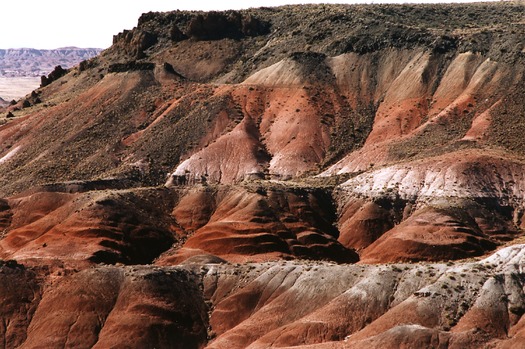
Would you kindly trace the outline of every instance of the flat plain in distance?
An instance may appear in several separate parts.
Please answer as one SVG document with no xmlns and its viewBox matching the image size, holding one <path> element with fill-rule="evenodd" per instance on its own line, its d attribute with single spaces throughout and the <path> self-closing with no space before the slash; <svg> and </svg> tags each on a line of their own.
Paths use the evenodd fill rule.
<svg viewBox="0 0 525 349">
<path fill-rule="evenodd" d="M 24 96 L 32 91 L 37 88 L 40 84 L 40 77 L 0 77 L 0 98 L 9 101 L 14 99 L 16 100 Z"/>
</svg>

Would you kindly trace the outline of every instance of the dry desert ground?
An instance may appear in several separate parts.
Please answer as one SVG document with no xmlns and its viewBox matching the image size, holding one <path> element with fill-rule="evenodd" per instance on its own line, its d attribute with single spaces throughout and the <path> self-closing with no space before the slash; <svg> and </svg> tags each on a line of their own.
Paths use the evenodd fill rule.
<svg viewBox="0 0 525 349">
<path fill-rule="evenodd" d="M 7 101 L 14 99 L 18 99 L 24 96 L 29 93 L 40 85 L 40 77 L 0 77 L 0 98 L 1 98 Z"/>
</svg>

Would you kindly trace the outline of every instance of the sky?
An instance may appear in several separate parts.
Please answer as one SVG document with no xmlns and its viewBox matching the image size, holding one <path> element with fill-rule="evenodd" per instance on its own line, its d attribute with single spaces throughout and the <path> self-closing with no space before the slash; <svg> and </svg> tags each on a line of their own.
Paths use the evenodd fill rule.
<svg viewBox="0 0 525 349">
<path fill-rule="evenodd" d="M 138 19 L 142 13 L 153 11 L 194 10 L 222 10 L 266 6 L 276 6 L 286 4 L 319 3 L 400 3 L 416 2 L 421 3 L 449 2 L 460 2 L 452 0 L 356 0 L 352 1 L 338 0 L 319 0 L 315 1 L 301 0 L 248 0 L 216 1 L 192 0 L 188 1 L 162 0 L 97 0 L 83 1 L 61 0 L 3 0 L 0 4 L 0 49 L 17 48 L 27 48 L 50 49 L 71 46 L 81 47 L 106 48 L 111 45 L 113 36 L 125 29 L 131 29 L 136 26 Z M 480 0 L 462 0 L 461 2 L 474 2 Z"/>
</svg>

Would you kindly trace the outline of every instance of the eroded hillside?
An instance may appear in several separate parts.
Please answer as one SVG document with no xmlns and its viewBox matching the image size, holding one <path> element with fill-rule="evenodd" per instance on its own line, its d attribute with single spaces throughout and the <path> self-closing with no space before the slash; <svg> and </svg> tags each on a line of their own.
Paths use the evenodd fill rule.
<svg viewBox="0 0 525 349">
<path fill-rule="evenodd" d="M 236 348 L 298 347 L 331 348 L 422 346 L 452 348 L 519 345 L 524 280 L 521 257 L 524 223 L 525 150 L 524 133 L 525 6 L 512 3 L 466 5 L 356 6 L 331 5 L 293 6 L 210 13 L 192 12 L 150 13 L 142 15 L 136 28 L 116 35 L 112 48 L 66 72 L 54 71 L 45 85 L 11 107 L 0 129 L 1 259 L 20 262 L 7 267 L 22 271 L 35 291 L 14 340 L 5 332 L 5 346 L 38 347 L 50 327 L 44 314 L 62 311 L 54 305 L 61 294 L 81 292 L 82 283 L 99 285 L 86 302 L 70 298 L 66 315 L 57 315 L 48 346 L 108 347 L 131 338 L 130 333 L 145 333 L 133 346 Z"/>
</svg>

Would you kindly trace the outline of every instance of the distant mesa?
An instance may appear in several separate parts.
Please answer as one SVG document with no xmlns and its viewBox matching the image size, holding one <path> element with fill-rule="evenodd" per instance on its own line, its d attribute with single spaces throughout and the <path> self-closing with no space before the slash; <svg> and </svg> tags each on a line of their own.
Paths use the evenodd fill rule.
<svg viewBox="0 0 525 349">
<path fill-rule="evenodd" d="M 55 67 L 59 65 L 66 69 L 76 65 L 83 61 L 91 58 L 99 54 L 103 50 L 98 48 L 88 48 L 64 47 L 56 49 L 44 50 L 30 48 L 8 49 L 0 49 L 0 77 L 38 77 L 48 74 L 53 71 Z"/>
</svg>

